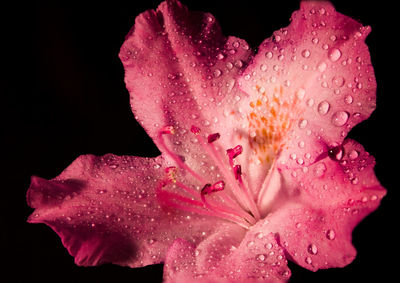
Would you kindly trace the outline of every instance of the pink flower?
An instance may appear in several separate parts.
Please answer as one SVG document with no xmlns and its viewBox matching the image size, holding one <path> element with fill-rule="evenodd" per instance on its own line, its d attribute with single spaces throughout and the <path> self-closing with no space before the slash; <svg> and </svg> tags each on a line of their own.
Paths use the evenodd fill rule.
<svg viewBox="0 0 400 283">
<path fill-rule="evenodd" d="M 300 10 L 293 13 L 291 24 L 263 42 L 255 55 L 244 40 L 234 37 L 224 37 L 214 17 L 209 14 L 189 11 L 177 1 L 162 2 L 156 11 L 148 11 L 138 16 L 121 49 L 120 56 L 126 70 L 125 81 L 131 96 L 131 105 L 135 116 L 155 142 L 163 155 L 156 158 L 108 155 L 101 157 L 89 155 L 81 156 L 52 181 L 33 176 L 27 196 L 29 205 L 36 209 L 29 219 L 30 223 L 45 223 L 55 230 L 78 265 L 89 266 L 108 262 L 131 267 L 137 267 L 164 262 L 165 280 L 169 282 L 238 282 L 261 279 L 270 282 L 287 281 L 291 275 L 286 260 L 293 261 L 307 269 L 314 270 L 345 266 L 355 258 L 356 251 L 351 243 L 352 230 L 364 217 L 377 208 L 386 191 L 379 183 L 373 171 L 374 159 L 356 142 L 345 138 L 352 127 L 368 117 L 375 108 L 376 83 L 367 47 L 363 41 L 371 30 L 354 20 L 336 12 L 329 2 L 303 1 Z"/>
</svg>

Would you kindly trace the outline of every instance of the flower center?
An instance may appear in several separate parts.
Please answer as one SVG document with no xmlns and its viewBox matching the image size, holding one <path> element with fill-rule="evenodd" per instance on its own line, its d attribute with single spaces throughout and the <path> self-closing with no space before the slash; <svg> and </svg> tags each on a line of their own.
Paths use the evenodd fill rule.
<svg viewBox="0 0 400 283">
<path fill-rule="evenodd" d="M 200 127 L 192 126 L 191 129 L 192 134 L 195 135 L 201 146 L 221 172 L 222 179 L 213 183 L 208 181 L 208 178 L 201 175 L 196 172 L 191 168 L 174 152 L 167 147 L 164 141 L 164 135 L 174 135 L 174 128 L 171 126 L 166 126 L 159 131 L 158 141 L 164 152 L 170 156 L 176 163 L 177 167 L 168 167 L 165 171 L 165 177 L 160 184 L 158 191 L 159 199 L 167 206 L 204 215 L 218 217 L 235 223 L 247 229 L 260 219 L 260 213 L 254 199 L 253 192 L 243 183 L 241 165 L 235 163 L 235 158 L 243 152 L 242 146 L 238 145 L 232 148 L 227 148 L 225 156 L 222 156 L 214 144 L 220 137 L 220 133 L 215 133 L 208 135 L 206 139 L 201 133 Z M 200 190 L 195 188 L 193 184 L 188 184 L 180 181 L 177 172 L 178 168 L 187 172 L 200 184 Z"/>
</svg>

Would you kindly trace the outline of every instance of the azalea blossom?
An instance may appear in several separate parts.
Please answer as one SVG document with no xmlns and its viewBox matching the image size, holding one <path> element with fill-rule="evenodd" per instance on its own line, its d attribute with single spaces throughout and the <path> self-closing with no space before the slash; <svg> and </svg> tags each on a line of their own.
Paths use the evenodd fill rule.
<svg viewBox="0 0 400 283">
<path fill-rule="evenodd" d="M 58 176 L 51 180 L 33 176 L 27 195 L 28 204 L 35 209 L 28 221 L 32 223 L 45 223 L 55 231 L 78 265 L 91 266 L 107 263 L 133 267 L 164 263 L 164 281 L 169 282 L 248 282 L 254 281 L 285 282 L 292 275 L 287 265 L 288 259 L 311 271 L 349 265 L 357 254 L 352 242 L 352 230 L 361 220 L 378 207 L 386 192 L 377 179 L 373 170 L 375 159 L 357 142 L 345 137 L 353 126 L 368 118 L 375 108 L 376 82 L 367 46 L 364 41 L 371 28 L 337 12 L 328 1 L 303 1 L 292 15 L 290 25 L 277 31 L 260 45 L 256 54 L 243 39 L 223 35 L 216 20 L 211 14 L 190 11 L 176 0 L 167 0 L 156 9 L 139 14 L 121 49 L 120 57 L 125 69 L 125 81 L 134 115 L 161 151 L 161 156 L 154 158 L 108 155 L 99 157 L 91 155 L 80 156 Z"/>
</svg>

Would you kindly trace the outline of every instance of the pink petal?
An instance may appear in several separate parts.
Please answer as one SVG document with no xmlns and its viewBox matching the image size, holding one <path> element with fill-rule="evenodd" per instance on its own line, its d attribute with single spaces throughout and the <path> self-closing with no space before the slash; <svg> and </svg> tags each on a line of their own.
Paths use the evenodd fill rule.
<svg viewBox="0 0 400 283">
<path fill-rule="evenodd" d="M 282 170 L 283 188 L 284 192 L 290 196 L 291 202 L 268 215 L 264 229 L 268 231 L 273 231 L 278 233 L 281 246 L 284 247 L 290 258 L 300 265 L 308 269 L 313 270 L 335 267 L 342 267 L 350 263 L 357 253 L 351 243 L 351 237 L 354 227 L 365 217 L 379 206 L 380 201 L 386 193 L 385 189 L 378 182 L 373 171 L 374 160 L 360 145 L 353 141 L 346 140 L 343 149 L 343 158 L 339 162 L 328 157 L 304 169 Z"/>
<path fill-rule="evenodd" d="M 176 241 L 168 253 L 164 271 L 165 278 L 177 280 L 172 282 L 188 282 L 196 279 L 200 282 L 260 282 L 260 280 L 265 280 L 262 282 L 284 282 L 288 280 L 290 276 L 290 271 L 287 267 L 287 263 L 282 249 L 278 244 L 273 234 L 258 230 L 258 225 L 253 228 L 243 237 L 244 231 L 240 230 L 242 228 L 226 225 L 203 241 L 197 248 L 184 241 Z"/>
<path fill-rule="evenodd" d="M 160 4 L 156 11 L 150 10 L 138 16 L 121 49 L 120 56 L 125 68 L 125 82 L 131 96 L 131 105 L 135 116 L 162 151 L 166 152 L 158 139 L 158 134 L 163 126 L 170 125 L 175 128 L 175 135 L 167 138 L 166 145 L 176 153 L 185 157 L 185 162 L 195 169 L 201 167 L 200 162 L 196 161 L 197 157 L 206 153 L 190 130 L 192 125 L 199 126 L 204 134 L 221 133 L 221 139 L 217 142 L 225 144 L 224 150 L 236 145 L 232 140 L 242 135 L 239 129 L 231 129 L 242 119 L 238 109 L 240 104 L 246 97 L 237 87 L 236 79 L 245 67 L 252 52 L 246 42 L 237 38 L 223 36 L 219 26 L 214 17 L 207 13 L 188 11 L 186 7 L 177 1 L 167 1 Z M 211 165 L 207 162 L 201 169 L 207 170 Z"/>
<path fill-rule="evenodd" d="M 375 108 L 375 99 L 376 83 L 368 49 L 363 41 L 370 31 L 370 27 L 364 27 L 356 21 L 335 11 L 332 5 L 327 1 L 302 1 L 300 10 L 293 13 L 291 25 L 275 32 L 273 37 L 266 40 L 262 43 L 257 54 L 240 79 L 241 89 L 251 96 L 251 112 L 249 116 L 250 130 L 257 132 L 252 143 L 260 159 L 272 159 L 270 149 L 274 149 L 275 154 L 280 153 L 280 161 L 286 163 L 288 167 L 307 165 L 332 146 L 340 144 L 352 127 L 368 117 Z"/>
<path fill-rule="evenodd" d="M 36 177 L 32 177 L 32 182 L 27 194 L 28 204 L 36 209 L 29 219 L 30 223 L 44 223 L 51 227 L 60 237 L 64 245 L 75 259 L 76 264 L 87 266 L 110 262 L 116 264 L 134 267 L 162 262 L 168 248 L 178 236 L 195 243 L 204 238 L 203 234 L 213 231 L 216 222 L 216 218 L 202 217 L 179 211 L 165 211 L 160 206 L 157 199 L 156 189 L 164 176 L 164 161 L 161 157 L 155 158 L 144 158 L 124 156 L 120 157 L 111 154 L 101 157 L 96 157 L 91 155 L 81 156 L 76 160 L 59 176 L 49 181 Z"/>
</svg>

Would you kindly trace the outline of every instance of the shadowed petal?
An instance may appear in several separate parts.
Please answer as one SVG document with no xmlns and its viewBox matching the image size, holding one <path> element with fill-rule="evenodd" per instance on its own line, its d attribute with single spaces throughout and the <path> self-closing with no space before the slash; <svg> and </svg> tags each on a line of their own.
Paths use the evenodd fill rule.
<svg viewBox="0 0 400 283">
<path fill-rule="evenodd" d="M 145 158 L 110 155 L 99 157 L 90 155 L 82 156 L 77 159 L 59 176 L 49 181 L 36 177 L 32 177 L 31 185 L 27 194 L 28 204 L 36 209 L 29 219 L 30 223 L 44 223 L 50 226 L 60 236 L 63 243 L 78 265 L 90 266 L 108 262 L 135 267 L 162 262 L 167 249 L 178 236 L 195 243 L 204 238 L 202 234 L 214 230 L 216 218 L 202 217 L 179 211 L 164 210 L 158 202 L 156 190 L 164 176 L 164 162 L 162 158 Z"/>
<path fill-rule="evenodd" d="M 282 249 L 276 241 L 274 234 L 270 233 L 266 233 L 258 229 L 258 224 L 243 236 L 244 231 L 240 231 L 240 227 L 228 226 L 223 226 L 220 230 L 203 241 L 197 248 L 184 241 L 176 241 L 168 253 L 164 272 L 166 280 L 179 279 L 177 282 L 186 282 L 194 280 L 200 282 L 261 282 L 284 282 L 288 280 L 290 276 L 290 271 L 287 267 L 287 263 Z"/>
</svg>

